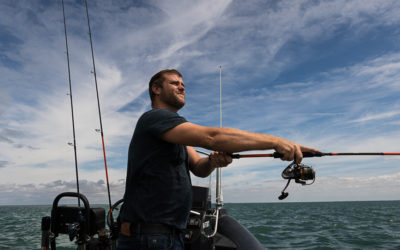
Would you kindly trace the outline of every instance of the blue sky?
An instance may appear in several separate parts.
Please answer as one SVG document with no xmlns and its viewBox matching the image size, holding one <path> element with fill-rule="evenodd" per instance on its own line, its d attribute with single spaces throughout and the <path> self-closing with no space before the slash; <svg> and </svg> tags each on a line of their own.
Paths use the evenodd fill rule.
<svg viewBox="0 0 400 250">
<path fill-rule="evenodd" d="M 223 126 L 275 135 L 328 152 L 400 152 L 400 3 L 396 1 L 352 1 L 348 0 L 316 1 L 227 1 L 100 1 L 88 1 L 111 186 L 113 202 L 123 196 L 128 145 L 136 122 L 141 113 L 150 108 L 147 88 L 150 77 L 161 69 L 176 68 L 182 72 L 187 89 L 187 105 L 179 112 L 190 121 L 205 126 L 219 126 L 219 65 L 222 65 Z M 74 149 L 67 144 L 72 141 L 72 131 L 66 56 L 61 1 L 26 1 L 1 1 L 0 7 L 0 204 L 49 204 L 59 192 L 75 190 Z M 77 142 L 77 152 L 81 191 L 94 203 L 107 203 L 106 187 L 100 135 L 95 131 L 99 126 L 97 105 L 85 11 L 83 1 L 65 0 Z M 305 158 L 304 163 L 314 167 L 317 174 L 316 183 L 310 186 L 290 185 L 288 201 L 323 201 L 400 199 L 400 157 L 351 157 Z M 235 160 L 233 164 L 223 170 L 224 202 L 275 202 L 285 184 L 279 174 L 289 163 L 267 158 Z M 192 183 L 204 185 L 208 180 L 194 178 Z"/>
</svg>

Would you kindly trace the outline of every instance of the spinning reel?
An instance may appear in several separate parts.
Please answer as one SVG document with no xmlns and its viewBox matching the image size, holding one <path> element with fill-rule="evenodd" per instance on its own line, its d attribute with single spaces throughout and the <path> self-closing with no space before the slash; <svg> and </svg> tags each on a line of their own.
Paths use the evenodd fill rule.
<svg viewBox="0 0 400 250">
<path fill-rule="evenodd" d="M 285 187 L 282 191 L 280 196 L 277 199 L 282 200 L 286 198 L 289 194 L 288 192 L 284 192 L 289 185 L 291 180 L 294 179 L 296 183 L 298 183 L 304 185 L 310 185 L 314 183 L 315 179 L 315 173 L 314 169 L 310 166 L 309 166 L 302 164 L 297 164 L 293 161 L 291 164 L 286 167 L 283 171 L 281 175 L 283 179 L 288 179 L 288 181 Z M 312 182 L 308 183 L 306 181 L 308 180 L 312 180 Z"/>
</svg>

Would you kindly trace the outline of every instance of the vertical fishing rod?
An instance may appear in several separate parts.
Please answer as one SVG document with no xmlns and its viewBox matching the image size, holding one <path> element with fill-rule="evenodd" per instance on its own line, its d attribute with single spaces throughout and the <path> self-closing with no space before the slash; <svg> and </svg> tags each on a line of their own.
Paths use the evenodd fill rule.
<svg viewBox="0 0 400 250">
<path fill-rule="evenodd" d="M 103 129 L 102 122 L 100 104 L 98 89 L 97 79 L 96 72 L 94 55 L 93 48 L 92 38 L 90 24 L 89 17 L 87 0 L 84 0 L 86 8 L 86 12 L 88 27 L 88 32 L 90 40 L 91 52 L 93 68 L 93 72 L 95 83 L 97 99 L 99 117 L 100 127 L 100 131 L 102 143 L 104 162 L 105 167 L 106 179 L 107 187 L 109 204 L 110 210 L 112 209 L 109 180 L 108 175 L 107 161 L 106 158 L 105 146 Z"/>
<path fill-rule="evenodd" d="M 215 210 L 212 216 L 210 216 L 214 218 L 215 223 L 214 227 L 214 231 L 210 234 L 206 234 L 203 227 L 205 223 L 202 223 L 201 224 L 200 232 L 204 237 L 209 238 L 213 237 L 217 234 L 218 228 L 218 223 L 219 213 L 223 205 L 222 191 L 221 186 L 221 168 L 217 168 L 216 171 L 216 181 L 215 179 L 216 184 L 215 205 Z M 222 66 L 219 66 L 219 127 L 222 128 Z M 211 189 L 211 176 L 210 178 L 210 191 Z M 203 222 L 205 218 L 206 214 L 204 214 L 203 217 Z M 204 154 L 204 152 L 198 151 L 197 152 Z"/>
<path fill-rule="evenodd" d="M 208 238 L 214 237 L 216 235 L 218 228 L 219 217 L 219 213 L 222 208 L 223 204 L 223 199 L 221 185 L 222 174 L 221 173 L 221 168 L 217 168 L 216 171 L 216 208 L 211 216 L 213 218 L 214 222 L 215 223 L 213 232 L 210 234 L 205 233 L 204 228 L 204 222 L 206 215 L 204 213 L 203 217 L 200 230 L 202 235 Z M 220 89 L 220 126 L 222 129 L 222 66 L 219 66 Z M 198 150 L 195 150 L 199 153 L 204 154 L 210 156 L 209 154 Z M 211 191 L 211 175 L 210 177 L 210 181 L 209 186 Z"/>
<path fill-rule="evenodd" d="M 62 0 L 63 19 L 64 23 L 65 42 L 66 46 L 67 64 L 68 70 L 69 88 L 70 92 L 68 94 L 70 97 L 71 112 L 72 118 L 73 141 L 73 143 L 72 144 L 74 148 L 75 163 L 76 179 L 76 181 L 78 197 L 78 207 L 80 207 L 80 202 L 79 195 L 80 197 L 79 182 L 78 171 L 77 156 L 76 141 L 75 130 L 73 105 L 72 90 L 70 67 L 69 53 L 68 44 L 67 33 L 66 22 L 64 6 L 64 0 Z"/>
<path fill-rule="evenodd" d="M 223 205 L 223 201 L 221 185 L 221 179 L 222 175 L 221 168 L 217 168 L 216 175 L 216 204 L 217 208 L 221 208 Z M 222 128 L 222 67 L 220 64 L 219 68 L 220 92 L 220 128 Z"/>
</svg>

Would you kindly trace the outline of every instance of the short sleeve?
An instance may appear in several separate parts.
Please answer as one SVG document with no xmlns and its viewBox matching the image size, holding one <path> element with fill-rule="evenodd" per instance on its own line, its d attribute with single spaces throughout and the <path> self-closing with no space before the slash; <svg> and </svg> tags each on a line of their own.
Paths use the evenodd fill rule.
<svg viewBox="0 0 400 250">
<path fill-rule="evenodd" d="M 143 118 L 143 123 L 142 123 L 145 127 L 144 129 L 148 131 L 150 133 L 158 137 L 159 137 L 165 132 L 183 123 L 187 122 L 187 120 L 183 117 L 176 113 L 166 109 L 154 109 L 146 113 L 146 114 Z"/>
</svg>

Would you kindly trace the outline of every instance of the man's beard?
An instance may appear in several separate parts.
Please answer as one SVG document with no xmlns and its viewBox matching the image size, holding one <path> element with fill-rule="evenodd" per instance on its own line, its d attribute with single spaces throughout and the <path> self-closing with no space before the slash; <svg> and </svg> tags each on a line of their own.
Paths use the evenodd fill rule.
<svg viewBox="0 0 400 250">
<path fill-rule="evenodd" d="M 182 100 L 177 97 L 177 94 L 175 94 L 171 93 L 171 94 L 163 96 L 163 101 L 170 106 L 171 106 L 177 109 L 178 110 L 182 108 L 185 104 L 185 100 L 182 101 Z"/>
</svg>

